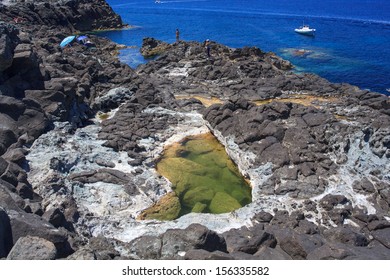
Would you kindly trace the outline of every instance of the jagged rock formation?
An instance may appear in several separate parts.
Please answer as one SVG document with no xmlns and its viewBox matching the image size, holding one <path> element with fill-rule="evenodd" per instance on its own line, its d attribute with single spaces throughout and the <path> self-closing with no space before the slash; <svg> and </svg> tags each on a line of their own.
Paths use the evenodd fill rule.
<svg viewBox="0 0 390 280">
<path fill-rule="evenodd" d="M 62 39 L 76 31 L 124 26 L 104 1 L 9 1 L 0 7 L 3 22 L 0 28 L 0 258 L 17 259 L 262 259 L 390 259 L 390 142 L 389 138 L 390 106 L 388 97 L 359 89 L 348 84 L 333 84 L 313 74 L 297 75 L 290 71 L 292 64 L 252 46 L 234 50 L 212 41 L 209 60 L 201 43 L 181 41 L 170 45 L 151 38 L 145 39 L 143 49 L 159 58 L 133 70 L 119 62 L 115 56 L 118 46 L 102 38 L 89 34 L 96 46 L 93 50 L 75 42 L 71 52 L 65 52 L 58 46 Z M 232 213 L 217 215 L 191 213 L 174 222 L 140 221 L 136 217 L 171 191 L 170 184 L 155 172 L 154 165 L 164 146 L 190 134 L 212 131 L 251 183 L 253 203 Z M 217 103 L 207 107 L 205 101 Z"/>
<path fill-rule="evenodd" d="M 19 25 L 24 25 L 39 28 L 43 26 L 48 26 L 58 28 L 64 27 L 74 31 L 87 31 L 111 28 L 120 28 L 124 26 L 121 19 L 104 0 L 89 1 L 87 0 L 67 0 L 63 1 L 59 0 L 44 1 L 40 0 L 34 1 L 29 0 L 21 1 L 7 1 L 7 4 L 4 3 L 0 4 L 0 11 L 2 14 L 2 20 L 8 22 L 13 22 Z"/>
<path fill-rule="evenodd" d="M 114 14 L 105 1 L 51 1 L 14 1 L 6 5 L 0 4 L 1 19 L 0 26 L 0 142 L 0 162 L 1 208 L 13 211 L 3 218 L 4 224 L 8 218 L 12 229 L 13 241 L 8 238 L 9 232 L 2 233 L 0 257 L 5 257 L 19 237 L 30 235 L 42 237 L 54 243 L 57 249 L 55 257 L 67 256 L 72 251 L 67 240 L 67 233 L 58 231 L 55 227 L 71 228 L 75 217 L 64 215 L 67 220 L 58 223 L 58 219 L 52 217 L 42 209 L 41 202 L 42 198 L 35 192 L 27 177 L 28 168 L 25 163 L 26 149 L 43 133 L 51 129 L 54 121 L 67 121 L 73 124 L 73 129 L 87 120 L 95 99 L 104 94 L 111 89 L 127 83 L 133 76 L 131 69 L 118 63 L 117 59 L 110 55 L 119 48 L 114 44 L 98 37 L 90 35 L 97 48 L 93 50 L 88 50 L 80 44 L 74 44 L 72 53 L 65 53 L 59 46 L 60 41 L 72 32 L 100 28 L 114 28 L 123 26 L 119 16 Z M 48 223 L 39 216 L 47 218 Z M 68 209 L 64 213 L 72 211 Z"/>
</svg>

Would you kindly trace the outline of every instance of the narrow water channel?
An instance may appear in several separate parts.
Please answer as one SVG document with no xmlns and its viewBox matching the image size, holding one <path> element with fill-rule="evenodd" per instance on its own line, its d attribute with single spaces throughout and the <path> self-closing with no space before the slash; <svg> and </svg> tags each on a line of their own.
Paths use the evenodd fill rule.
<svg viewBox="0 0 390 280">
<path fill-rule="evenodd" d="M 157 171 L 172 183 L 174 192 L 180 203 L 180 210 L 177 209 L 178 217 L 191 212 L 215 213 L 216 214 L 230 212 L 243 206 L 251 202 L 251 189 L 248 183 L 239 172 L 236 166 L 226 153 L 225 149 L 211 133 L 189 137 L 168 147 L 157 164 Z M 163 213 L 159 213 L 160 218 L 165 219 Z M 169 219 L 173 219 L 171 215 Z"/>
</svg>

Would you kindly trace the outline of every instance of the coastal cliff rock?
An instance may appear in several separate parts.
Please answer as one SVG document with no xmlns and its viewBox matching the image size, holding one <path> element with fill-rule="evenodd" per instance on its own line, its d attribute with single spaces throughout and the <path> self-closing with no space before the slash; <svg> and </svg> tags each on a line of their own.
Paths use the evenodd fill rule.
<svg viewBox="0 0 390 280">
<path fill-rule="evenodd" d="M 66 51 L 58 46 L 65 37 L 85 30 L 123 27 L 121 20 L 104 1 L 78 1 L 10 1 L 0 7 L 1 18 L 0 27 L 0 257 L 12 259 L 270 259 L 390 259 L 389 233 L 390 187 L 390 102 L 387 96 L 359 89 L 349 84 L 333 84 L 317 75 L 293 73 L 291 63 L 255 47 L 231 48 L 211 41 L 211 58 L 207 56 L 202 43 L 180 41 L 171 45 L 152 38 L 144 39 L 143 54 L 159 56 L 134 70 L 121 63 L 115 55 L 119 47 L 106 39 L 90 34 L 94 49 L 76 42 Z M 141 220 L 144 210 L 160 204 L 162 199 L 172 192 L 171 183 L 156 172 L 155 166 L 165 147 L 190 135 L 211 132 L 221 143 L 252 187 L 252 202 L 245 207 L 223 214 L 190 213 L 172 221 Z M 180 210 L 175 199 L 175 213 Z"/>
<path fill-rule="evenodd" d="M 14 22 L 18 24 L 38 27 L 39 26 L 48 26 L 57 28 L 61 28 L 65 27 L 73 31 L 87 31 L 112 28 L 120 28 L 124 26 L 121 19 L 104 0 L 89 1 L 87 0 L 73 0 L 61 1 L 57 0 L 45 1 L 40 0 L 36 1 L 19 1 L 7 1 L 7 5 L 0 4 L 0 11 L 2 14 L 2 20 L 7 21 Z"/>
</svg>

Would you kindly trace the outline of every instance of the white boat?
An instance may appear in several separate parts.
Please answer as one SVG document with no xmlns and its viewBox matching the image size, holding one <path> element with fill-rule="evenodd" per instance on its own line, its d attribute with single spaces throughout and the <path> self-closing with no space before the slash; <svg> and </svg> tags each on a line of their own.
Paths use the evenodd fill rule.
<svg viewBox="0 0 390 280">
<path fill-rule="evenodd" d="M 308 25 L 304 25 L 299 28 L 295 29 L 295 33 L 296 32 L 303 35 L 314 36 L 316 29 L 310 28 Z"/>
</svg>

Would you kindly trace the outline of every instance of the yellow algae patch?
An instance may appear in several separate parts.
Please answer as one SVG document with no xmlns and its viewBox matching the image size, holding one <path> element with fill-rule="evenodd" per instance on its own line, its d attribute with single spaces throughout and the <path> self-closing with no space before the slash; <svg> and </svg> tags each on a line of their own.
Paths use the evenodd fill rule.
<svg viewBox="0 0 390 280">
<path fill-rule="evenodd" d="M 258 105 L 265 105 L 270 103 L 274 101 L 279 102 L 288 102 L 300 104 L 306 106 L 313 106 L 317 108 L 320 107 L 321 103 L 327 103 L 331 102 L 332 103 L 340 100 L 336 97 L 323 97 L 311 95 L 302 95 L 296 94 L 294 95 L 290 95 L 286 98 L 274 98 L 270 99 L 258 100 L 250 101 Z M 178 95 L 174 97 L 179 100 L 193 98 L 198 100 L 206 107 L 216 104 L 224 104 L 225 100 L 215 97 L 211 97 L 196 95 Z"/>
<path fill-rule="evenodd" d="M 104 120 L 108 119 L 110 116 L 108 113 L 105 113 L 99 112 L 97 115 L 98 118 L 103 121 Z"/>
<path fill-rule="evenodd" d="M 274 101 L 277 102 L 283 102 L 287 103 L 289 102 L 299 104 L 306 106 L 312 106 L 318 108 L 319 108 L 321 103 L 333 103 L 339 101 L 339 99 L 335 97 L 322 97 L 310 95 L 291 95 L 290 97 L 286 98 L 280 98 L 268 99 L 252 101 L 257 105 L 263 105 L 268 104 Z"/>
<path fill-rule="evenodd" d="M 334 114 L 336 115 L 334 115 L 337 120 L 351 121 L 351 119 L 350 118 L 346 116 L 340 115 Z"/>
<path fill-rule="evenodd" d="M 196 95 L 178 95 L 174 97 L 179 100 L 193 98 L 198 100 L 206 107 L 208 107 L 214 104 L 222 104 L 225 102 L 221 99 L 216 97 L 211 97 Z"/>
<path fill-rule="evenodd" d="M 174 192 L 170 192 L 159 200 L 156 204 L 145 210 L 137 217 L 141 220 L 149 219 L 166 220 L 172 220 L 176 219 L 179 215 L 181 208 L 179 199 Z"/>
</svg>

